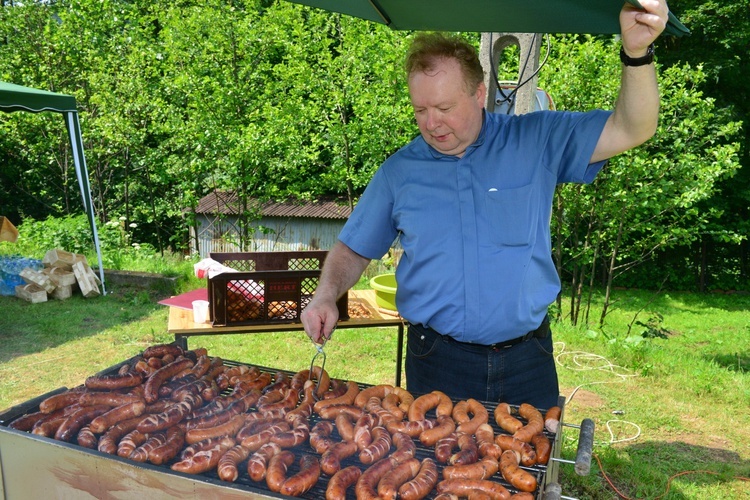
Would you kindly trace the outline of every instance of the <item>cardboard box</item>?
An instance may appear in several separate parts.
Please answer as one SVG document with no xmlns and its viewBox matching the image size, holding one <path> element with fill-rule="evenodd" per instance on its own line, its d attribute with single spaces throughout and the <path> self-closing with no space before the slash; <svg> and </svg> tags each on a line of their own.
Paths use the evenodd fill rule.
<svg viewBox="0 0 750 500">
<path fill-rule="evenodd" d="M 17 241 L 18 235 L 18 231 L 14 225 L 4 216 L 0 216 L 0 241 L 6 241 L 14 243 Z"/>
<path fill-rule="evenodd" d="M 32 303 L 47 302 L 47 292 L 42 288 L 34 284 L 27 284 L 25 285 L 19 285 L 15 287 L 15 293 L 17 297 Z"/>
</svg>

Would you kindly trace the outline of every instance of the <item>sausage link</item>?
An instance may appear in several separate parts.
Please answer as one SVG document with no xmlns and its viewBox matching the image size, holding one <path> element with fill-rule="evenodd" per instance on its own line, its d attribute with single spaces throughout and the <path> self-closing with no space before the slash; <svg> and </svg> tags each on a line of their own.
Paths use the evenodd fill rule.
<svg viewBox="0 0 750 500">
<path fill-rule="evenodd" d="M 193 455 L 182 461 L 172 464 L 171 468 L 175 471 L 192 474 L 200 474 L 216 468 L 222 455 L 237 443 L 231 438 L 224 437 L 217 442 L 213 447 L 203 450 L 197 452 Z"/>
<path fill-rule="evenodd" d="M 361 475 L 361 470 L 356 466 L 352 465 L 340 470 L 333 475 L 329 480 L 325 495 L 326 500 L 346 500 L 346 492 L 349 487 L 357 482 Z"/>
<path fill-rule="evenodd" d="M 131 403 L 127 403 L 109 410 L 95 418 L 90 422 L 91 431 L 97 434 L 101 434 L 114 425 L 121 421 L 140 416 L 145 412 L 145 401 L 139 400 Z"/>
<path fill-rule="evenodd" d="M 185 443 L 192 444 L 211 438 L 226 436 L 235 436 L 245 423 L 245 416 L 241 414 L 234 416 L 228 421 L 215 427 L 200 429 L 192 429 L 187 431 L 185 435 Z"/>
<path fill-rule="evenodd" d="M 310 445 L 317 453 L 322 455 L 329 447 L 333 445 L 334 440 L 330 437 L 333 431 L 334 425 L 329 421 L 321 420 L 316 423 L 311 430 L 309 438 Z"/>
<path fill-rule="evenodd" d="M 17 430 L 27 432 L 31 431 L 34 425 L 40 420 L 47 416 L 48 414 L 40 411 L 20 416 L 15 419 L 9 423 L 8 427 Z"/>
<path fill-rule="evenodd" d="M 395 466 L 390 471 L 386 472 L 378 482 L 377 491 L 380 499 L 389 500 L 395 500 L 399 489 L 402 485 L 416 476 L 419 471 L 421 465 L 419 460 L 415 458 L 411 458 L 402 463 Z"/>
<path fill-rule="evenodd" d="M 179 358 L 157 370 L 149 377 L 145 383 L 144 392 L 144 398 L 147 403 L 154 403 L 158 398 L 159 387 L 169 379 L 184 370 L 192 367 L 194 363 L 189 358 Z"/>
<path fill-rule="evenodd" d="M 511 496 L 510 492 L 502 485 L 493 481 L 482 479 L 449 479 L 438 482 L 436 487 L 438 494 L 442 494 L 446 493 L 455 495 L 459 497 L 468 497 L 473 490 L 479 490 L 489 495 L 492 500 L 509 500 Z"/>
<path fill-rule="evenodd" d="M 482 424 L 477 429 L 475 433 L 478 449 L 480 457 L 490 457 L 496 460 L 499 460 L 503 450 L 495 441 L 494 429 L 488 424 Z"/>
<path fill-rule="evenodd" d="M 355 485 L 355 492 L 357 500 L 374 500 L 378 498 L 378 494 L 376 488 L 378 483 L 383 476 L 394 467 L 394 463 L 388 456 L 371 465 L 363 472 Z"/>
<path fill-rule="evenodd" d="M 479 401 L 469 398 L 471 399 L 466 400 L 466 408 L 459 411 L 458 419 L 456 413 L 456 408 L 459 404 L 454 405 L 453 415 L 454 419 L 458 425 L 457 430 L 459 433 L 474 434 L 479 426 L 488 422 L 489 415 L 487 409 Z M 471 418 L 467 417 L 471 413 Z"/>
<path fill-rule="evenodd" d="M 502 429 L 511 434 L 514 433 L 523 427 L 523 423 L 519 420 L 511 415 L 511 409 L 509 403 L 499 403 L 493 412 L 494 417 L 496 422 Z"/>
<path fill-rule="evenodd" d="M 174 458 L 180 451 L 183 447 L 185 442 L 185 432 L 180 426 L 176 425 L 167 429 L 165 443 L 148 450 L 148 460 L 155 465 L 162 465 Z"/>
<path fill-rule="evenodd" d="M 537 460 L 537 456 L 535 451 L 529 443 L 517 439 L 513 436 L 509 436 L 504 434 L 496 435 L 495 442 L 503 451 L 508 450 L 513 450 L 519 454 L 521 464 L 527 466 L 531 466 L 535 464 Z"/>
<path fill-rule="evenodd" d="M 122 374 L 91 376 L 85 379 L 84 385 L 89 389 L 94 390 L 105 390 L 109 391 L 133 387 L 140 385 L 143 381 L 143 374 L 138 372 L 129 372 Z"/>
<path fill-rule="evenodd" d="M 110 409 L 108 406 L 99 405 L 97 406 L 82 407 L 71 414 L 63 421 L 55 433 L 54 437 L 56 440 L 69 442 L 74 437 L 75 437 L 83 426 L 89 424 L 93 419 Z"/>
<path fill-rule="evenodd" d="M 155 357 L 162 358 L 167 355 L 171 355 L 175 358 L 184 354 L 183 349 L 177 345 L 173 344 L 157 344 L 149 347 L 145 349 L 141 355 L 145 359 Z"/>
<path fill-rule="evenodd" d="M 165 432 L 161 432 L 149 435 L 145 442 L 133 450 L 128 457 L 131 460 L 142 463 L 147 461 L 152 450 L 165 444 L 167 439 Z"/>
<path fill-rule="evenodd" d="M 437 483 L 439 478 L 437 465 L 435 461 L 430 458 L 425 458 L 421 463 L 419 470 L 414 478 L 400 486 L 398 492 L 398 497 L 402 500 L 419 500 L 427 496 L 433 489 Z"/>
<path fill-rule="evenodd" d="M 277 444 L 269 442 L 263 445 L 250 456 L 247 465 L 248 474 L 252 480 L 257 482 L 261 481 L 265 478 L 267 470 L 267 466 L 272 456 L 281 451 L 281 449 Z"/>
<path fill-rule="evenodd" d="M 114 392 L 87 392 L 81 394 L 78 401 L 81 406 L 92 406 L 105 405 L 113 408 L 143 400 L 140 396 L 133 394 L 126 394 Z"/>
<path fill-rule="evenodd" d="M 456 427 L 455 423 L 450 415 L 440 415 L 437 419 L 437 424 L 434 428 L 426 430 L 419 435 L 419 439 L 422 444 L 429 447 L 434 446 L 438 440 L 449 435 L 455 431 Z"/>
<path fill-rule="evenodd" d="M 285 480 L 287 471 L 294 461 L 294 454 L 290 451 L 286 450 L 282 450 L 271 457 L 268 464 L 266 475 L 266 483 L 269 489 L 277 494 L 281 490 L 281 486 Z"/>
<path fill-rule="evenodd" d="M 555 406 L 548 409 L 546 413 L 544 418 L 545 428 L 550 432 L 556 434 L 559 426 L 559 422 L 561 417 L 561 409 L 559 406 Z"/>
<path fill-rule="evenodd" d="M 390 454 L 390 458 L 397 464 L 415 456 L 416 452 L 416 445 L 411 437 L 404 433 L 397 432 L 392 435 L 392 441 L 397 450 Z"/>
<path fill-rule="evenodd" d="M 48 414 L 73 404 L 78 404 L 82 391 L 70 390 L 65 392 L 53 395 L 47 398 L 40 403 L 39 408 L 40 411 Z"/>
<path fill-rule="evenodd" d="M 392 438 L 391 435 L 385 427 L 376 426 L 371 430 L 372 440 L 370 444 L 360 451 L 359 456 L 360 463 L 368 465 L 374 463 L 387 455 L 390 450 L 392 442 Z"/>
<path fill-rule="evenodd" d="M 436 442 L 434 454 L 438 463 L 444 464 L 448 463 L 449 458 L 452 456 L 454 449 L 458 448 L 458 435 L 454 432 Z"/>
<path fill-rule="evenodd" d="M 119 456 L 123 458 L 129 458 L 136 448 L 145 443 L 148 438 L 148 434 L 142 433 L 136 429 L 133 429 L 122 437 L 117 446 L 116 453 Z"/>
<path fill-rule="evenodd" d="M 250 450 L 244 447 L 240 444 L 237 444 L 220 457 L 217 467 L 217 471 L 219 478 L 225 481 L 232 482 L 236 481 L 239 475 L 238 465 L 250 456 Z"/>
<path fill-rule="evenodd" d="M 467 434 L 459 433 L 457 441 L 458 445 L 460 451 L 454 454 L 447 460 L 450 465 L 465 465 L 477 462 L 479 455 L 477 444 L 472 434 Z"/>
<path fill-rule="evenodd" d="M 358 449 L 356 443 L 353 441 L 341 441 L 333 444 L 322 456 L 320 461 L 321 469 L 326 475 L 331 476 L 340 470 L 341 461 L 346 458 L 355 454 Z"/>
<path fill-rule="evenodd" d="M 534 435 L 543 431 L 544 429 L 544 419 L 540 411 L 533 406 L 526 403 L 524 403 L 519 406 L 518 412 L 520 416 L 527 420 L 527 424 L 513 434 L 516 439 L 529 443 Z"/>
<path fill-rule="evenodd" d="M 504 479 L 517 489 L 526 492 L 532 492 L 536 490 L 537 484 L 537 480 L 533 475 L 519 467 L 519 457 L 516 451 L 510 450 L 505 450 L 501 456 L 500 463 L 500 471 Z"/>
<path fill-rule="evenodd" d="M 532 437 L 532 441 L 531 443 L 536 453 L 536 463 L 539 464 L 546 465 L 549 460 L 551 452 L 551 443 L 549 439 L 542 433 L 538 433 Z"/>
<path fill-rule="evenodd" d="M 360 392 L 360 389 L 357 383 L 349 380 L 346 384 L 347 390 L 342 396 L 330 399 L 323 399 L 314 403 L 314 411 L 319 414 L 321 409 L 331 406 L 340 405 L 353 405 Z"/>
<path fill-rule="evenodd" d="M 95 449 L 97 445 L 98 440 L 94 434 L 91 430 L 90 425 L 86 425 L 79 431 L 76 437 L 77 444 L 83 447 L 91 449 Z"/>
<path fill-rule="evenodd" d="M 436 390 L 430 393 L 422 395 L 415 399 L 409 408 L 408 415 L 408 420 L 411 421 L 425 420 L 427 412 L 434 409 L 438 417 L 443 416 L 452 416 L 453 404 L 449 397 L 445 393 Z"/>
<path fill-rule="evenodd" d="M 282 484 L 279 491 L 281 494 L 296 497 L 305 493 L 311 489 L 317 482 L 320 476 L 321 470 L 318 458 L 312 455 L 303 455 L 299 461 L 299 472 L 285 480 Z"/>
<path fill-rule="evenodd" d="M 116 454 L 118 445 L 122 437 L 135 429 L 143 417 L 136 417 L 119 422 L 105 431 L 99 439 L 97 446 L 98 451 L 109 454 Z"/>
<path fill-rule="evenodd" d="M 485 457 L 479 461 L 471 464 L 448 466 L 443 468 L 443 479 L 488 479 L 497 473 L 499 469 L 498 461 L 490 457 Z"/>
</svg>

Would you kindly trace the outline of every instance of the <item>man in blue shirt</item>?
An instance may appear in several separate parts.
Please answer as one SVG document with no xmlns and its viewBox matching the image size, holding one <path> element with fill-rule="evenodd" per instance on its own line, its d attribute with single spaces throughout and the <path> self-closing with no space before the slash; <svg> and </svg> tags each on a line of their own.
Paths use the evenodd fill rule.
<svg viewBox="0 0 750 500">
<path fill-rule="evenodd" d="M 664 29 L 669 11 L 664 0 L 641 0 L 642 10 L 625 3 L 620 15 L 623 67 L 620 93 L 612 112 L 597 110 L 585 113 L 539 112 L 518 116 L 485 113 L 484 73 L 474 48 L 460 39 L 434 33 L 415 36 L 406 60 L 409 90 L 420 136 L 387 159 L 375 174 L 326 259 L 319 286 L 301 318 L 308 335 L 317 342 L 330 335 L 338 318 L 335 301 L 356 282 L 371 260 L 382 257 L 397 236 L 404 250 L 397 269 L 397 309 L 409 324 L 406 363 L 407 389 L 417 394 L 439 389 L 453 398 L 531 404 L 543 409 L 556 405 L 559 391 L 546 310 L 560 291 L 560 282 L 551 256 L 550 217 L 555 185 L 565 182 L 591 183 L 608 158 L 649 140 L 657 126 L 659 102 L 652 43 Z"/>
</svg>

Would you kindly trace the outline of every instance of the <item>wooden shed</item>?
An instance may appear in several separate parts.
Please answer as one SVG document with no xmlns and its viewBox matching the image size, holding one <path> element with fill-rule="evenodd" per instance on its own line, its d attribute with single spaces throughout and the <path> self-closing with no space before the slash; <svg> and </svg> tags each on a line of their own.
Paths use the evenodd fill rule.
<svg viewBox="0 0 750 500">
<path fill-rule="evenodd" d="M 240 204 L 236 193 L 232 191 L 216 191 L 207 195 L 200 200 L 196 210 L 197 224 L 197 238 L 195 233 L 196 228 L 191 229 L 192 250 L 204 258 L 211 252 L 231 252 L 246 251 L 261 252 L 282 251 L 329 250 L 337 240 L 338 235 L 351 212 L 349 206 L 342 201 L 330 200 L 308 202 L 293 200 L 260 202 L 254 199 L 248 202 L 250 211 L 258 211 L 259 217 L 249 221 L 249 234 L 250 242 L 244 250 L 239 247 L 240 223 Z"/>
</svg>

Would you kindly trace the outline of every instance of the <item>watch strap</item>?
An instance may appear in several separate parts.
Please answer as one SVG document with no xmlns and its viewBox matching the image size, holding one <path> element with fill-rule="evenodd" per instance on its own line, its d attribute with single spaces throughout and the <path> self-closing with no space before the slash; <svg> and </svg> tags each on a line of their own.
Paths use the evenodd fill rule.
<svg viewBox="0 0 750 500">
<path fill-rule="evenodd" d="M 620 49 L 620 60 L 625 66 L 629 66 L 633 67 L 642 66 L 650 64 L 654 61 L 654 45 L 653 43 L 648 46 L 646 55 L 640 57 L 634 58 L 627 55 L 622 47 Z"/>
</svg>

